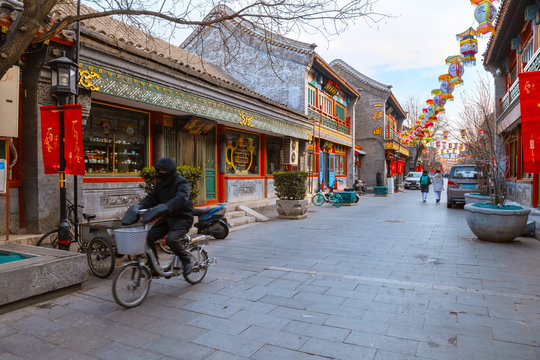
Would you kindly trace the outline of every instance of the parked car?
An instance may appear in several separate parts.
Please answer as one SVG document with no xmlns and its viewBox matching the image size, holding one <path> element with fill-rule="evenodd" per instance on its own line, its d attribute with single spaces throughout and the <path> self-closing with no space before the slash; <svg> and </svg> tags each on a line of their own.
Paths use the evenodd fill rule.
<svg viewBox="0 0 540 360">
<path fill-rule="evenodd" d="M 404 181 L 404 188 L 407 189 L 420 189 L 420 180 L 422 173 L 423 172 L 409 172 L 406 177 Z"/>
<path fill-rule="evenodd" d="M 474 192 L 479 186 L 481 177 L 479 176 L 478 171 L 475 165 L 454 165 L 451 169 L 449 175 L 447 187 L 447 207 L 450 208 L 457 203 L 465 203 L 465 193 Z"/>
</svg>

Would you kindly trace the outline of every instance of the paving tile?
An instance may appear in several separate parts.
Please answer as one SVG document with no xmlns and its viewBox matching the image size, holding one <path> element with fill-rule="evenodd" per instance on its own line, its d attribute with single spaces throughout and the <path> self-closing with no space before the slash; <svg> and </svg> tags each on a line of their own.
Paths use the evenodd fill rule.
<svg viewBox="0 0 540 360">
<path fill-rule="evenodd" d="M 328 357 L 322 357 L 307 353 L 288 349 L 281 347 L 270 345 L 265 345 L 250 358 L 260 360 L 274 360 L 278 359 L 297 360 L 319 360 L 328 359 Z"/>
<path fill-rule="evenodd" d="M 247 360 L 250 358 L 243 357 L 236 354 L 233 354 L 222 351 L 214 351 L 211 355 L 205 358 L 205 360 Z M 161 359 L 164 360 L 166 359 Z"/>
<path fill-rule="evenodd" d="M 397 352 L 407 355 L 415 355 L 418 347 L 419 342 L 411 339 L 405 339 L 389 336 L 370 333 L 362 332 L 353 329 L 344 341 L 345 343 L 359 345 L 371 348 L 386 350 Z"/>
<path fill-rule="evenodd" d="M 278 346 L 289 349 L 298 350 L 309 338 L 309 334 L 292 331 L 287 331 L 291 329 L 285 328 L 282 330 L 272 329 L 260 326 L 251 326 L 237 336 L 238 338 L 242 338 L 246 340 L 253 340 L 272 345 Z"/>
<path fill-rule="evenodd" d="M 246 357 L 250 357 L 264 345 L 264 342 L 257 341 L 250 339 L 245 339 L 212 330 L 193 340 L 194 343 L 211 348 L 240 355 Z"/>
<path fill-rule="evenodd" d="M 163 356 L 162 354 L 149 351 L 138 347 L 113 342 L 102 348 L 92 353 L 92 355 L 101 360 L 131 360 L 135 359 L 140 360 L 160 360 Z"/>
<path fill-rule="evenodd" d="M 302 301 L 288 297 L 277 296 L 273 295 L 266 295 L 258 300 L 260 302 L 297 309 L 305 309 L 314 302 L 310 301 Z"/>
<path fill-rule="evenodd" d="M 223 318 L 227 318 L 235 313 L 241 309 L 233 305 L 229 305 L 215 304 L 200 302 L 195 302 L 197 303 L 192 303 L 185 306 L 184 309 L 187 310 L 198 313 L 221 317 Z"/>
<path fill-rule="evenodd" d="M 153 353 L 159 354 L 178 359 L 187 359 L 194 360 L 205 359 L 214 352 L 214 349 L 204 346 L 198 345 L 194 343 L 185 341 L 181 341 L 177 338 L 163 336 L 143 346 L 143 349 L 147 350 Z"/>
<path fill-rule="evenodd" d="M 230 319 L 225 319 L 208 315 L 200 315 L 192 320 L 187 324 L 189 325 L 203 329 L 210 330 L 216 330 L 222 333 L 232 335 L 236 335 L 240 333 L 253 324 L 248 321 L 244 322 L 237 321 L 234 317 Z"/>
<path fill-rule="evenodd" d="M 309 339 L 302 347 L 300 351 L 324 357 L 328 357 L 334 359 L 341 359 L 372 360 L 376 352 L 376 349 L 342 343 L 334 342 L 318 339 Z"/>
<path fill-rule="evenodd" d="M 293 320 L 284 328 L 284 330 L 292 333 L 309 336 L 310 337 L 324 339 L 336 342 L 341 342 L 350 334 L 351 330 L 326 325 L 322 325 Z"/>
<path fill-rule="evenodd" d="M 328 319 L 329 315 L 310 311 L 306 311 L 293 309 L 280 306 L 274 310 L 269 313 L 269 315 L 287 319 L 296 320 L 318 324 L 322 324 Z"/>
<path fill-rule="evenodd" d="M 222 304 L 226 305 L 230 305 L 234 306 L 251 313 L 260 313 L 264 314 L 268 313 L 273 310 L 277 307 L 277 305 L 269 304 L 263 302 L 246 300 L 242 299 L 233 298 L 229 299 Z"/>
</svg>

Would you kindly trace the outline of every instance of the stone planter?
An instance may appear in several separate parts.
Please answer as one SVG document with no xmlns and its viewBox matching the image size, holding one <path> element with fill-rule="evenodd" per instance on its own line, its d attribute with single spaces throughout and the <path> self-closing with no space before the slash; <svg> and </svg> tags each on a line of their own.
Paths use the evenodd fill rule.
<svg viewBox="0 0 540 360">
<path fill-rule="evenodd" d="M 510 242 L 521 233 L 527 224 L 528 216 L 531 210 L 516 206 L 507 206 L 503 208 L 490 208 L 485 204 L 466 204 L 464 208 L 466 211 L 466 216 L 467 222 L 471 230 L 480 240 L 496 242 Z"/>
<path fill-rule="evenodd" d="M 276 209 L 278 213 L 278 218 L 283 219 L 303 219 L 307 217 L 307 210 L 308 200 L 276 200 Z"/>
<path fill-rule="evenodd" d="M 464 193 L 465 200 L 465 204 L 476 204 L 474 203 L 488 204 L 490 203 L 491 199 L 489 195 L 484 195 L 476 193 L 466 193 L 465 195 Z"/>
</svg>

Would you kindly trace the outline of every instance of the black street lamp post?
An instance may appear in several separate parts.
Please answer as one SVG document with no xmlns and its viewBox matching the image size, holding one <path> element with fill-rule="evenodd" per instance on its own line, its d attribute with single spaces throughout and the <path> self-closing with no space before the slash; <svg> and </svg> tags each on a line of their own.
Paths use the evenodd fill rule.
<svg viewBox="0 0 540 360">
<path fill-rule="evenodd" d="M 64 154 L 65 144 L 64 113 L 62 106 L 69 103 L 71 99 L 76 93 L 76 85 L 77 79 L 76 74 L 77 64 L 68 58 L 63 53 L 63 56 L 49 62 L 51 69 L 51 94 L 57 99 L 57 103 L 60 110 L 60 144 L 59 149 L 60 157 L 59 161 L 60 193 L 60 221 L 58 227 L 58 245 L 60 249 L 68 250 L 71 242 L 71 235 L 69 229 L 69 224 L 67 220 L 66 207 L 66 176 L 65 171 L 66 163 Z"/>
</svg>

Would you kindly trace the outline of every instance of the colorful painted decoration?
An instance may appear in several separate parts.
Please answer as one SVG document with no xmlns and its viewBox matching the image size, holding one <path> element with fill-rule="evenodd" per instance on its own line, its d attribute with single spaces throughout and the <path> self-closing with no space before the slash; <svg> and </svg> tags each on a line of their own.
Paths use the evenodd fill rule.
<svg viewBox="0 0 540 360">
<path fill-rule="evenodd" d="M 464 140 L 466 136 L 466 129 L 461 129 L 461 136 Z"/>
<path fill-rule="evenodd" d="M 471 27 L 465 31 L 461 33 L 456 35 L 457 40 L 460 41 L 460 52 L 463 57 L 462 61 L 464 66 L 476 66 L 476 58 L 475 56 L 478 52 L 478 42 L 476 38 L 477 34 L 476 30 Z"/>
<path fill-rule="evenodd" d="M 444 140 L 447 140 L 448 138 L 448 131 L 444 130 L 443 129 L 443 134 Z M 443 146 L 445 143 L 447 142 L 443 142 Z"/>
<path fill-rule="evenodd" d="M 479 24 L 478 28 L 476 29 L 477 33 L 482 35 L 491 34 L 495 34 L 495 29 L 493 23 L 495 19 L 497 14 L 497 10 L 493 4 L 493 1 L 499 1 L 497 0 L 485 0 L 478 2 L 478 0 L 470 0 L 474 4 L 478 3 L 474 15 Z"/>
<path fill-rule="evenodd" d="M 457 62 L 454 62 L 450 63 L 448 74 L 451 75 L 452 78 L 461 77 L 464 73 L 464 67 L 461 63 L 456 61 Z"/>
<path fill-rule="evenodd" d="M 478 128 L 478 134 L 481 138 L 484 134 L 484 129 L 480 128 Z"/>
<path fill-rule="evenodd" d="M 454 90 L 454 86 L 449 82 L 451 81 L 447 80 L 441 83 L 441 87 L 440 88 L 443 93 L 449 94 L 453 92 Z"/>
<path fill-rule="evenodd" d="M 454 77 L 448 73 L 447 74 L 443 74 L 439 76 L 439 81 L 448 81 L 452 79 Z"/>
</svg>

